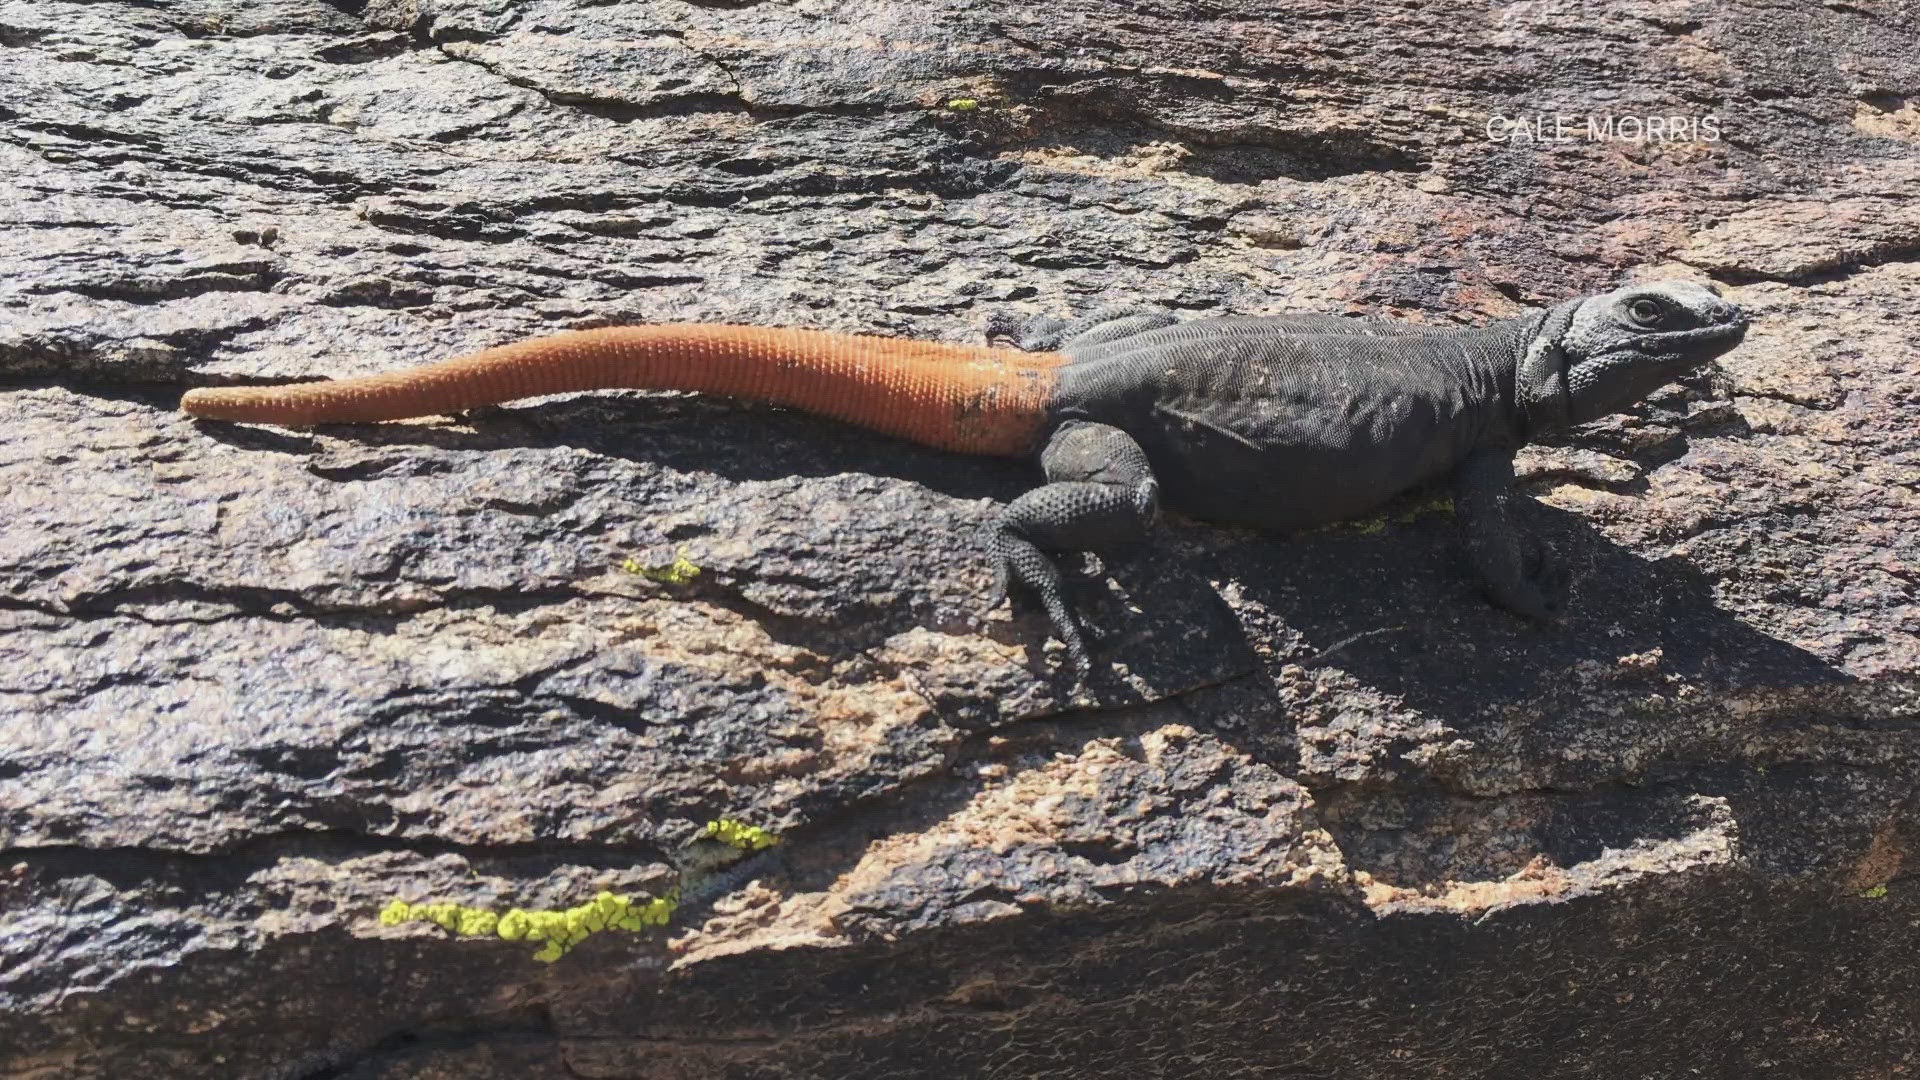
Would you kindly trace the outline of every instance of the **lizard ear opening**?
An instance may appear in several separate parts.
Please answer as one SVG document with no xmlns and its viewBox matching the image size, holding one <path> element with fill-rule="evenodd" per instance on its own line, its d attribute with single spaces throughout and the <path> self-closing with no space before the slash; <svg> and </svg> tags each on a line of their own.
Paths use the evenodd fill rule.
<svg viewBox="0 0 1920 1080">
<path fill-rule="evenodd" d="M 1561 429 L 1571 425 L 1567 372 L 1569 362 L 1566 338 L 1582 300 L 1563 303 L 1547 312 L 1527 342 L 1516 372 L 1515 398 L 1529 434 Z"/>
</svg>

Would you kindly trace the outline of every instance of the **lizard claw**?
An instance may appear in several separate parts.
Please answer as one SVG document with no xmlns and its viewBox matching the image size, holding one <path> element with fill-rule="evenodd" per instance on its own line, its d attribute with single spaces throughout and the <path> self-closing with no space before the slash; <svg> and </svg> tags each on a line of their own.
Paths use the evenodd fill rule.
<svg viewBox="0 0 1920 1080">
<path fill-rule="evenodd" d="M 1565 597 L 1572 577 L 1568 569 L 1548 545 L 1536 541 L 1529 550 L 1525 568 L 1525 583 L 1535 599 L 1527 616 L 1540 621 L 1554 621 L 1563 611 Z"/>
<path fill-rule="evenodd" d="M 1053 633 L 1065 646 L 1073 668 L 1082 682 L 1092 672 L 1092 662 L 1084 631 L 1075 616 L 1065 590 L 1066 583 L 1057 564 L 1027 541 L 1001 529 L 995 536 L 998 570 L 992 603 L 995 607 L 1015 589 L 1038 600 L 1047 614 Z"/>
<path fill-rule="evenodd" d="M 1559 614 L 1559 604 L 1549 600 L 1538 588 L 1527 582 L 1524 587 L 1505 590 L 1493 597 L 1496 603 L 1519 616 L 1539 623 L 1550 623 L 1556 620 Z"/>
<path fill-rule="evenodd" d="M 1519 616 L 1540 623 L 1556 622 L 1563 610 L 1565 572 L 1555 566 L 1489 588 L 1490 597 L 1498 605 Z"/>
<path fill-rule="evenodd" d="M 1054 625 L 1054 631 L 1068 647 L 1068 662 L 1073 668 L 1073 687 L 1076 691 L 1083 686 L 1087 686 L 1087 680 L 1092 677 L 1092 652 L 1087 650 L 1087 635 L 1077 625 L 1064 629 Z"/>
<path fill-rule="evenodd" d="M 984 611 L 992 611 L 998 609 L 1001 605 L 1010 601 L 1010 568 L 1006 560 L 997 560 L 995 582 L 985 600 Z"/>
</svg>

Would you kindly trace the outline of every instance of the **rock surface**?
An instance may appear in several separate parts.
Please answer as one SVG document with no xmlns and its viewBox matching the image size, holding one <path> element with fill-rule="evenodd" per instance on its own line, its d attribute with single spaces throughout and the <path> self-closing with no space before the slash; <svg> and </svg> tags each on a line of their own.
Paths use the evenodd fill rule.
<svg viewBox="0 0 1920 1080">
<path fill-rule="evenodd" d="M 1920 18 L 1896 0 L 1461 4 L 428 0 L 0 1 L 0 1046 L 0 1076 L 549 1077 L 1903 1077 L 1920 1067 L 1920 808 Z M 1761 320 L 1722 370 L 1526 458 L 1531 519 L 1575 569 L 1572 615 L 1541 633 L 1481 603 L 1461 576 L 1447 518 L 1417 499 L 1371 523 L 1279 538 L 1178 523 L 1087 601 L 1115 671 L 1076 697 L 1035 614 L 981 611 L 991 578 L 978 531 L 1029 470 L 924 451 L 775 410 L 631 392 L 511 405 L 462 418 L 303 433 L 187 422 L 173 408 L 184 386 L 371 372 L 559 328 L 663 320 L 753 321 L 975 341 L 992 313 L 1083 310 L 1122 297 L 1204 314 L 1311 308 L 1473 322 L 1638 276 L 1709 277 Z M 388 899 L 542 908 L 669 889 L 682 844 L 723 813 L 777 830 L 783 854 L 665 935 L 598 934 L 549 967 L 520 945 L 377 922 Z M 1587 140 L 1587 116 L 1715 118 L 1719 139 Z M 1503 135 L 1560 116 L 1570 139 Z M 681 553 L 701 574 L 657 581 Z"/>
</svg>

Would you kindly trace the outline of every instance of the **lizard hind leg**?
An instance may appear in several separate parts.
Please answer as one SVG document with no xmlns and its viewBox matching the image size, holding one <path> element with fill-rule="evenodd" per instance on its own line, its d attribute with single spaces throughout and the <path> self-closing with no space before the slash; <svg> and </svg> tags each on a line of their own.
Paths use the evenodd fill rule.
<svg viewBox="0 0 1920 1080">
<path fill-rule="evenodd" d="M 1129 304 L 1103 307 L 1085 316 L 1071 320 L 1043 315 L 1022 318 L 1014 315 L 997 315 L 988 321 L 989 338 L 1000 337 L 1014 339 L 1023 350 L 1050 352 L 1066 346 L 1086 346 L 1119 339 L 1137 333 L 1178 323 L 1179 316 L 1158 307 Z"/>
<path fill-rule="evenodd" d="M 1083 629 L 1067 601 L 1065 581 L 1051 551 L 1104 551 L 1143 540 L 1158 517 L 1158 487 L 1145 453 L 1133 438 L 1115 426 L 1071 420 L 1055 430 L 1039 458 L 1048 482 L 1011 502 L 1002 513 L 991 540 L 1003 590 L 1015 584 L 1036 596 L 1046 611 L 1056 634 L 1064 643 L 1078 673 L 1084 676 L 1092 669 Z"/>
</svg>

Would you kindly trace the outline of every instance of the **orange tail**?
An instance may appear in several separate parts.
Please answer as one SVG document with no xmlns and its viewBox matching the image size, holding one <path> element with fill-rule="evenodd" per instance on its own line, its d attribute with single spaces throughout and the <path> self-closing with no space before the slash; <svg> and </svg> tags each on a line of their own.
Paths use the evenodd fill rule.
<svg viewBox="0 0 1920 1080">
<path fill-rule="evenodd" d="M 542 395 L 609 388 L 688 390 L 786 405 L 935 447 L 969 453 L 1014 456 L 1030 450 L 1042 431 L 1061 355 L 794 329 L 726 325 L 686 324 L 607 328 L 566 333 L 497 347 L 423 367 L 357 378 L 273 387 L 191 389 L 181 400 L 182 411 L 204 418 L 296 426 L 380 421 L 439 414 Z"/>
</svg>

